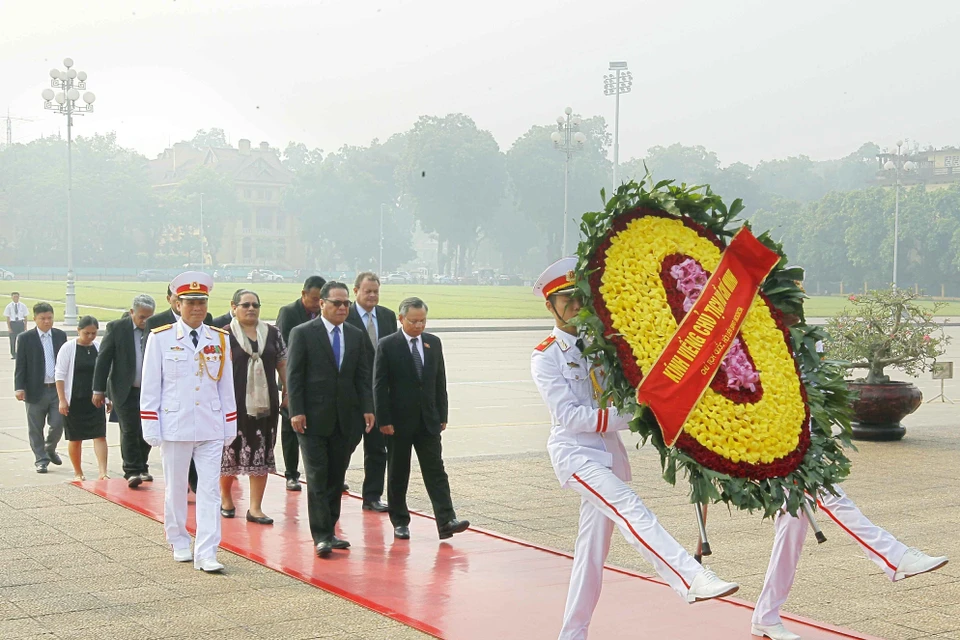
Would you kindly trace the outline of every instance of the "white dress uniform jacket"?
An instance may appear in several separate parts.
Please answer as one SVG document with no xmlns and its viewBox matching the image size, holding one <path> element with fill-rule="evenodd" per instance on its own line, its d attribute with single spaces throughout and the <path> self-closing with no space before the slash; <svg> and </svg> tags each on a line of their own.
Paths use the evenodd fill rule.
<svg viewBox="0 0 960 640">
<path fill-rule="evenodd" d="M 159 328 L 149 334 L 144 357 L 141 387 L 141 414 L 144 440 L 155 446 L 162 440 L 196 442 L 217 440 L 231 442 L 237 435 L 236 421 L 237 414 L 229 338 L 226 332 L 202 324 L 198 330 L 198 346 L 194 348 L 190 334 L 191 328 L 181 320 L 167 329 Z M 215 381 L 222 362 L 223 368 L 219 381 Z"/>
<path fill-rule="evenodd" d="M 556 327 L 550 336 L 533 353 L 531 364 L 532 376 L 551 414 L 552 425 L 548 442 L 548 452 L 556 474 L 562 486 L 566 487 L 575 473 L 589 461 L 596 462 L 612 470 L 619 480 L 628 481 L 632 478 L 628 457 L 618 431 L 629 428 L 629 420 L 619 415 L 614 408 L 600 408 L 594 396 L 594 387 L 590 377 L 591 364 L 582 354 L 575 344 L 576 338 Z M 596 368 L 593 373 L 602 389 L 604 383 L 602 371 Z"/>
</svg>

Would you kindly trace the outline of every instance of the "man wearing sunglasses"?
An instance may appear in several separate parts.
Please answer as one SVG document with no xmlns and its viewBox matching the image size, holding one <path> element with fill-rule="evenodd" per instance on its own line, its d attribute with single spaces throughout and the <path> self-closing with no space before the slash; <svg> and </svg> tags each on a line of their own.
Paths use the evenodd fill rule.
<svg viewBox="0 0 960 640">
<path fill-rule="evenodd" d="M 334 532 L 340 513 L 342 487 L 350 453 L 360 440 L 363 432 L 371 430 L 374 425 L 370 340 L 360 329 L 345 323 L 350 303 L 348 286 L 339 282 L 328 282 L 322 287 L 320 317 L 295 328 L 290 332 L 287 367 L 287 396 L 292 429 L 297 432 L 307 485 L 309 523 L 316 554 L 323 559 L 334 549 L 347 549 L 350 543 L 335 536 Z"/>
</svg>

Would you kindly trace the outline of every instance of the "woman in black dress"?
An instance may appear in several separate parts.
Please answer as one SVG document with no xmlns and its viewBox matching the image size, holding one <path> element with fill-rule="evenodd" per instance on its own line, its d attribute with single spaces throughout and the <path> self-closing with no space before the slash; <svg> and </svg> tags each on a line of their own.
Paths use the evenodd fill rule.
<svg viewBox="0 0 960 640">
<path fill-rule="evenodd" d="M 274 454 L 280 405 L 277 378 L 285 385 L 286 365 L 286 348 L 277 328 L 260 320 L 260 300 L 258 295 L 250 290 L 238 293 L 236 315 L 229 326 L 238 418 L 236 439 L 225 445 L 222 461 L 221 480 L 221 516 L 229 518 L 235 517 L 235 506 L 231 492 L 235 476 L 246 475 L 250 477 L 250 499 L 246 520 L 260 524 L 272 524 L 273 520 L 262 512 L 262 502 L 268 475 L 276 471 Z"/>
<path fill-rule="evenodd" d="M 85 480 L 81 465 L 82 440 L 93 440 L 93 446 L 99 469 L 99 479 L 107 479 L 106 415 L 103 408 L 98 408 L 92 403 L 94 370 L 98 352 L 98 347 L 96 339 L 99 326 L 97 320 L 91 316 L 83 316 L 78 323 L 78 337 L 67 342 L 58 353 L 55 371 L 55 382 L 59 398 L 59 411 L 64 417 L 64 435 L 68 443 L 69 456 L 75 472 L 75 480 Z"/>
</svg>

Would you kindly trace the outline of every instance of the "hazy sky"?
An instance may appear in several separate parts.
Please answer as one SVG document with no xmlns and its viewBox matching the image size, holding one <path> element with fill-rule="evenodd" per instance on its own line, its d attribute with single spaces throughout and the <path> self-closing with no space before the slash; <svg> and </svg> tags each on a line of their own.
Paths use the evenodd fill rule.
<svg viewBox="0 0 960 640">
<path fill-rule="evenodd" d="M 199 128 L 224 127 L 234 145 L 241 137 L 283 148 L 291 139 L 332 151 L 343 144 L 362 144 L 407 129 L 419 116 L 464 112 L 493 133 L 504 150 L 533 123 L 550 124 L 567 104 L 585 116 L 601 114 L 613 125 L 614 99 L 603 95 L 603 79 L 609 60 L 626 60 L 634 74 L 633 90 L 621 102 L 621 160 L 641 155 L 652 145 L 701 144 L 718 153 L 723 164 L 806 154 L 816 159 L 840 157 L 869 139 L 885 147 L 900 136 L 935 146 L 960 145 L 960 0 L 809 0 L 805 2 L 698 0 L 555 2 L 544 0 L 465 2 L 455 0 L 0 0 L 0 109 L 34 122 L 13 121 L 15 142 L 65 130 L 65 118 L 42 109 L 41 91 L 49 85 L 48 71 L 69 55 L 89 75 L 88 88 L 97 94 L 96 113 L 76 120 L 77 135 L 116 130 L 120 142 L 154 158 L 169 142 L 190 138 Z"/>
</svg>

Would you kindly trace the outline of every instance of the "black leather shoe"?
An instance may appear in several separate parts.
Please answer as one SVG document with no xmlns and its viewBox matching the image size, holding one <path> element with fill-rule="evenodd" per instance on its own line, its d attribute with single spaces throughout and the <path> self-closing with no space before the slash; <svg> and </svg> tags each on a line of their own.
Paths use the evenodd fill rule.
<svg viewBox="0 0 960 640">
<path fill-rule="evenodd" d="M 145 472 L 145 473 L 140 474 L 140 479 L 144 482 L 153 482 L 154 478 L 151 474 Z"/>
<path fill-rule="evenodd" d="M 324 558 L 330 555 L 332 551 L 332 546 L 330 541 L 322 541 L 316 545 L 316 555 L 319 557 Z"/>
<path fill-rule="evenodd" d="M 51 463 L 58 466 L 62 464 L 62 459 L 56 451 L 49 451 L 48 454 Z"/>
<path fill-rule="evenodd" d="M 388 505 L 379 500 L 372 501 L 364 501 L 362 505 L 362 509 L 365 510 L 377 512 L 387 512 L 389 509 Z"/>
<path fill-rule="evenodd" d="M 246 513 L 246 520 L 249 522 L 255 523 L 263 525 L 270 525 L 274 523 L 273 519 L 267 516 L 258 517 L 252 516 L 249 510 Z"/>
<path fill-rule="evenodd" d="M 410 538 L 410 534 L 408 526 L 395 526 L 394 529 L 394 537 L 397 539 L 401 539 L 406 540 Z"/>
<path fill-rule="evenodd" d="M 349 491 L 349 487 L 347 483 L 343 483 L 342 488 L 342 492 L 347 492 Z"/>
<path fill-rule="evenodd" d="M 134 475 L 127 478 L 128 487 L 132 489 L 138 487 L 143 481 L 140 475 Z"/>
<path fill-rule="evenodd" d="M 469 521 L 463 520 L 464 521 L 453 520 L 439 527 L 439 539 L 447 539 L 453 536 L 453 534 L 465 531 L 469 526 Z"/>
<path fill-rule="evenodd" d="M 337 537 L 333 536 L 330 542 L 332 548 L 342 550 L 347 549 L 351 546 L 349 541 L 344 540 Z"/>
<path fill-rule="evenodd" d="M 47 464 L 42 463 L 38 463 L 34 466 L 36 467 L 36 472 L 39 474 L 44 474 L 48 473 L 48 471 Z"/>
<path fill-rule="evenodd" d="M 286 490 L 291 491 L 301 491 L 302 489 L 301 485 L 300 485 L 299 481 L 293 478 L 286 478 Z"/>
<path fill-rule="evenodd" d="M 236 508 L 227 509 L 221 507 L 220 512 L 222 517 L 227 518 L 235 518 Z"/>
</svg>

